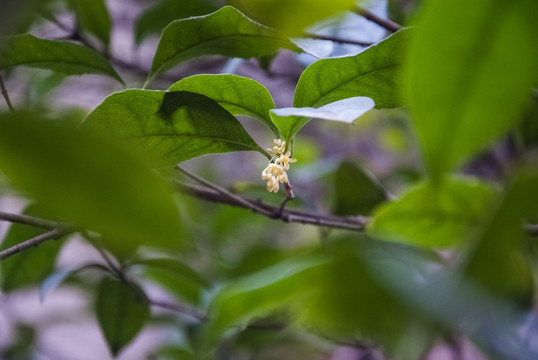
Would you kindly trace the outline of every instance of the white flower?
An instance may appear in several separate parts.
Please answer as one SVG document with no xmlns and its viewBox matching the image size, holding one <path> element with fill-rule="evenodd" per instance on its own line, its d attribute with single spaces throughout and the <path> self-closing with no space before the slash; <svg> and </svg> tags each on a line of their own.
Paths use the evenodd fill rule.
<svg viewBox="0 0 538 360">
<path fill-rule="evenodd" d="M 275 145 L 272 149 L 266 149 L 271 153 L 275 155 L 269 164 L 262 172 L 261 176 L 263 180 L 267 180 L 267 190 L 270 192 L 278 192 L 279 188 L 279 183 L 289 183 L 286 171 L 290 169 L 290 163 L 294 163 L 298 160 L 291 158 L 291 152 L 285 152 L 286 146 L 286 142 L 280 139 L 276 139 L 273 141 Z"/>
</svg>

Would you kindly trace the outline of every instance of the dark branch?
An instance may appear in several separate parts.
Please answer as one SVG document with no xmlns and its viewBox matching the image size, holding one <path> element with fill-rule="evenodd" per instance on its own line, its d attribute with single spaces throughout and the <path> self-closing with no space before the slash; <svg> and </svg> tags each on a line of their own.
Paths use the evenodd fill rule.
<svg viewBox="0 0 538 360">
<path fill-rule="evenodd" d="M 15 111 L 10 99 L 9 95 L 6 88 L 2 77 L 0 73 L 0 84 L 1 92 L 8 106 L 9 110 L 13 113 L 15 113 Z"/>
<path fill-rule="evenodd" d="M 356 13 L 373 22 L 391 32 L 395 32 L 402 29 L 402 26 L 390 20 L 382 18 L 378 16 L 364 8 L 358 6 L 355 10 Z"/>
<path fill-rule="evenodd" d="M 13 255 L 29 248 L 37 246 L 41 243 L 48 240 L 53 239 L 58 239 L 63 236 L 73 231 L 73 229 L 63 228 L 57 228 L 52 230 L 30 239 L 9 248 L 5 250 L 0 252 L 0 261 L 5 259 Z"/>
<path fill-rule="evenodd" d="M 32 226 L 47 229 L 53 229 L 61 227 L 63 224 L 59 222 L 48 220 L 26 215 L 16 214 L 4 212 L 0 212 L 0 220 L 8 221 L 9 222 Z"/>
<path fill-rule="evenodd" d="M 331 36 L 321 35 L 310 33 L 304 33 L 303 36 L 307 38 L 309 38 L 321 40 L 327 40 L 332 41 L 338 43 L 348 44 L 361 46 L 365 47 L 373 45 L 373 43 L 346 39 L 339 38 Z"/>
</svg>

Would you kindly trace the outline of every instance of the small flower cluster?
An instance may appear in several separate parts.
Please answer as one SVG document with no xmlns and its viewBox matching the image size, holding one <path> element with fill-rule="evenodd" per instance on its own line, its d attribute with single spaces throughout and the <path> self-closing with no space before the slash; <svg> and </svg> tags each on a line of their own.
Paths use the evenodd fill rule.
<svg viewBox="0 0 538 360">
<path fill-rule="evenodd" d="M 298 160 L 291 158 L 291 152 L 286 151 L 286 142 L 279 139 L 274 139 L 274 148 L 266 150 L 274 156 L 266 168 L 262 171 L 262 179 L 267 181 L 267 190 L 270 192 L 278 192 L 279 188 L 279 183 L 288 183 L 288 179 L 286 171 L 290 169 L 290 163 L 294 163 Z"/>
</svg>

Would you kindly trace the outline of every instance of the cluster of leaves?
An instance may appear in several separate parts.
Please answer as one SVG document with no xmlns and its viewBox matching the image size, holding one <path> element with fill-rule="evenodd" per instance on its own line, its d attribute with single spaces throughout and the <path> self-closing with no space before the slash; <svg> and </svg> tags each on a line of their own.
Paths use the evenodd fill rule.
<svg viewBox="0 0 538 360">
<path fill-rule="evenodd" d="M 518 331 L 534 300 L 533 257 L 528 255 L 530 243 L 522 225 L 538 214 L 538 172 L 527 167 L 525 159 L 499 184 L 493 185 L 482 180 L 455 174 L 463 163 L 506 134 L 516 135 L 538 80 L 538 27 L 533 15 L 538 13 L 538 3 L 532 0 L 502 1 L 436 1 L 423 5 L 415 28 L 405 28 L 354 56 L 320 59 L 304 70 L 296 86 L 293 107 L 277 109 L 268 90 L 253 79 L 227 74 L 201 74 L 181 79 L 165 90 L 147 90 L 154 79 L 185 61 L 207 55 L 246 58 L 272 56 L 282 49 L 303 52 L 290 36 L 299 36 L 306 26 L 352 7 L 355 1 L 312 2 L 308 1 L 238 1 L 222 8 L 209 1 L 161 1 L 144 14 L 136 22 L 135 37 L 138 42 L 163 29 L 144 89 L 128 89 L 111 94 L 79 123 L 66 116 L 41 114 L 26 108 L 0 114 L 0 169 L 23 196 L 35 201 L 24 213 L 70 223 L 105 256 L 106 262 L 53 273 L 62 242 L 51 242 L 1 261 L 2 291 L 7 292 L 43 281 L 42 292 L 49 292 L 70 277 L 82 277 L 87 270 L 98 269 L 104 276 L 95 290 L 95 313 L 112 354 L 117 355 L 151 319 L 152 301 L 137 278 L 160 285 L 180 301 L 205 312 L 192 312 L 199 325 L 177 318 L 173 325 L 189 336 L 189 345 L 175 343 L 160 350 L 163 358 L 213 358 L 224 339 L 234 339 L 237 349 L 293 341 L 269 334 L 260 342 L 252 332 L 270 320 L 338 342 L 344 339 L 375 341 L 396 358 L 416 358 L 440 336 L 461 329 L 486 351 L 502 358 L 532 359 L 536 355 Z M 272 132 L 267 142 L 276 136 L 292 145 L 303 127 L 313 118 L 351 122 L 370 110 L 400 107 L 407 104 L 428 174 L 391 202 L 381 184 L 353 162 L 344 162 L 335 173 L 335 215 L 372 215 L 366 234 L 339 233 L 320 245 L 288 250 L 267 246 L 250 246 L 231 269 L 214 263 L 201 270 L 195 259 L 204 255 L 185 219 L 204 215 L 196 203 L 175 193 L 169 168 L 180 162 L 207 154 L 252 151 L 270 157 L 235 117 L 243 116 L 259 121 Z M 51 70 L 64 75 L 100 74 L 125 84 L 108 57 L 112 22 L 104 0 L 33 2 L 42 17 L 54 22 L 58 7 L 66 7 L 75 14 L 79 33 L 93 37 L 100 46 L 40 38 L 19 31 L 24 21 L 1 31 L 11 34 L 0 37 L 0 69 L 25 66 Z M 214 228 L 215 253 L 235 226 L 234 242 L 249 243 L 238 234 L 253 224 L 271 228 L 271 221 L 245 212 L 223 212 L 206 221 Z M 43 232 L 25 225 L 13 224 L 0 247 L 5 250 Z M 442 260 L 435 251 L 442 248 L 461 255 L 457 261 Z M 256 241 L 262 244 L 286 233 L 268 231 Z M 316 3 L 311 12 L 299 11 Z"/>
</svg>

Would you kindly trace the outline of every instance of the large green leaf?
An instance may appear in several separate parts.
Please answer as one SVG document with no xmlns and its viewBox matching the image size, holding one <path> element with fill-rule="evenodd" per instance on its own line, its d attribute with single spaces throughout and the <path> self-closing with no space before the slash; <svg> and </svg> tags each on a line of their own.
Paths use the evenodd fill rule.
<svg viewBox="0 0 538 360">
<path fill-rule="evenodd" d="M 26 250 L 0 262 L 1 288 L 3 292 L 8 292 L 18 288 L 39 283 L 49 275 L 54 269 L 57 255 L 63 243 L 61 240 L 44 242 L 38 247 Z M 9 248 L 29 239 L 37 236 L 47 231 L 42 229 L 20 224 L 12 224 L 0 247 L 0 251 Z M 39 215 L 34 204 L 25 209 L 24 214 L 31 215 Z"/>
<path fill-rule="evenodd" d="M 516 0 L 508 2 L 500 0 L 484 0 L 474 1 L 456 0 L 452 1 L 433 1 L 426 4 L 408 53 L 409 66 L 405 83 L 414 122 L 430 173 L 435 178 L 439 178 L 443 172 L 449 171 L 466 158 L 479 150 L 506 131 L 519 120 L 523 107 L 530 97 L 531 86 L 538 84 L 538 47 L 535 42 L 538 37 L 538 24 L 534 15 L 538 12 L 538 2 L 534 0 Z"/>
<path fill-rule="evenodd" d="M 387 193 L 380 183 L 374 177 L 352 162 L 343 162 L 335 173 L 334 178 L 335 199 L 334 204 L 334 213 L 338 215 L 368 215 L 379 204 L 387 200 Z"/>
<path fill-rule="evenodd" d="M 351 123 L 374 107 L 374 103 L 372 99 L 367 97 L 353 97 L 340 100 L 317 108 L 309 107 L 295 107 L 275 109 L 270 111 L 271 119 L 278 129 L 283 138 L 289 143 L 302 128 L 313 118 L 338 121 Z"/>
<path fill-rule="evenodd" d="M 12 181 L 17 186 L 39 201 L 44 209 L 73 222 L 101 233 L 106 247 L 118 253 L 125 253 L 142 244 L 150 246 L 176 246 L 179 242 L 181 232 L 178 211 L 173 199 L 172 190 L 166 182 L 151 171 L 146 164 L 121 147 L 86 131 L 75 129 L 64 121 L 59 120 L 39 119 L 36 114 L 21 113 L 16 116 L 0 115 L 0 168 Z"/>
<path fill-rule="evenodd" d="M 63 41 L 48 40 L 37 38 L 29 34 L 17 35 L 0 37 L 0 69 L 10 68 L 16 66 L 26 66 L 51 70 L 66 75 L 96 74 L 109 76 L 123 83 L 123 81 L 111 65 L 107 59 L 97 52 L 87 47 L 76 44 Z"/>
<path fill-rule="evenodd" d="M 148 304 L 143 303 L 133 289 L 124 283 L 117 280 L 105 277 L 98 288 L 95 309 L 96 316 L 106 341 L 113 355 L 116 356 L 120 350 L 130 343 L 142 328 L 150 316 L 150 310 Z"/>
<path fill-rule="evenodd" d="M 157 2 L 151 7 L 143 12 L 137 19 L 135 23 L 135 40 L 138 44 L 146 37 L 152 34 L 158 34 L 171 22 L 175 20 L 180 19 L 207 14 L 216 10 L 216 5 L 209 0 L 162 0 Z"/>
<path fill-rule="evenodd" d="M 433 247 L 447 247 L 460 243 L 467 236 L 471 229 L 486 218 L 491 204 L 495 196 L 495 191 L 491 186 L 473 179 L 447 178 L 440 183 L 424 182 L 410 189 L 399 199 L 383 206 L 376 212 L 372 232 L 393 240 Z"/>
<path fill-rule="evenodd" d="M 261 84 L 252 79 L 235 75 L 223 74 L 212 75 L 208 74 L 202 74 L 185 78 L 172 85 L 168 90 L 171 91 L 188 91 L 205 95 L 218 102 L 221 106 L 234 115 L 238 115 L 249 116 L 259 120 L 268 127 L 278 136 L 278 131 L 272 122 L 268 112 L 275 107 L 272 97 L 266 88 Z"/>
<path fill-rule="evenodd" d="M 203 95 L 184 91 L 178 92 L 171 92 L 140 90 L 127 90 L 111 95 L 86 118 L 83 127 L 88 127 L 113 136 L 125 139 L 148 154 L 155 167 L 173 165 L 185 160 L 206 154 L 236 151 L 258 151 L 263 152 L 246 132 L 238 121 L 215 101 Z"/>
<path fill-rule="evenodd" d="M 232 57 L 248 58 L 269 55 L 275 53 L 282 47 L 296 51 L 300 51 L 290 40 L 271 28 L 266 27 L 253 21 L 231 6 L 226 6 L 209 15 L 174 21 L 164 29 L 153 61 L 151 71 L 147 81 L 147 84 L 157 75 L 169 69 L 186 60 L 209 54 L 217 54 Z"/>
<path fill-rule="evenodd" d="M 70 4 L 75 11 L 78 25 L 81 29 L 90 33 L 95 36 L 108 46 L 110 41 L 110 36 L 112 24 L 110 15 L 104 0 L 70 0 Z"/>
<path fill-rule="evenodd" d="M 346 98 L 362 96 L 369 97 L 374 100 L 376 108 L 390 108 L 402 105 L 399 92 L 401 80 L 400 72 L 403 61 L 404 49 L 411 30 L 404 29 L 355 56 L 319 60 L 307 68 L 302 74 L 296 88 L 294 102 L 294 107 L 319 107 Z"/>
</svg>

